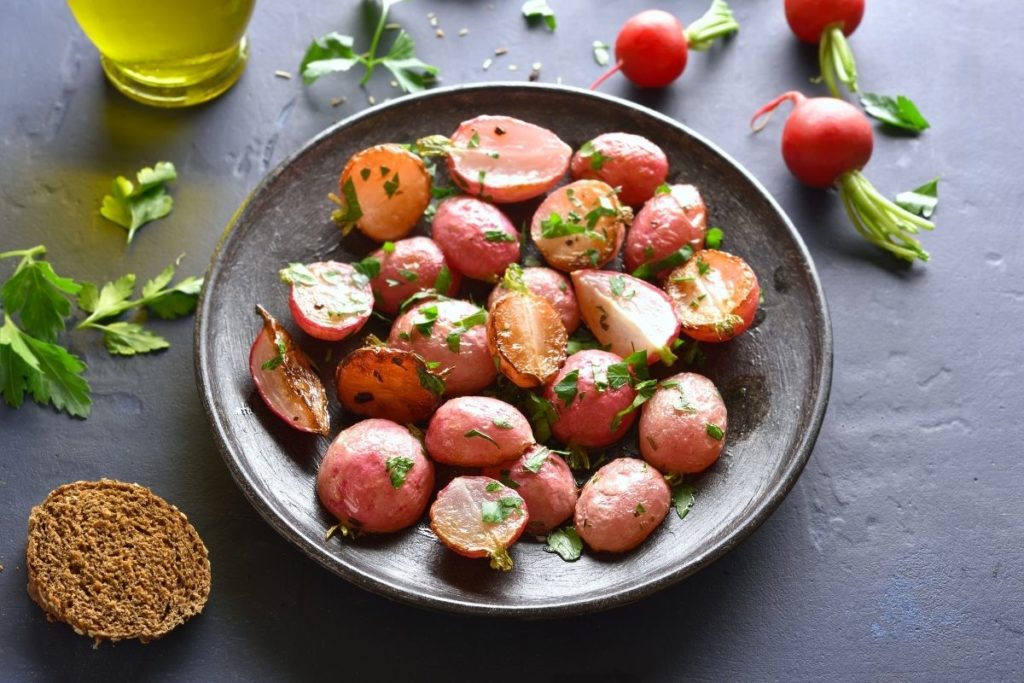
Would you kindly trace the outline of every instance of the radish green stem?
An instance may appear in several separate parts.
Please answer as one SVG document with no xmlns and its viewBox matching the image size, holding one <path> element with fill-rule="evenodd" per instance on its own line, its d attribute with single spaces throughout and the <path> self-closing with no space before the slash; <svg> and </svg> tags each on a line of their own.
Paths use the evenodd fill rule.
<svg viewBox="0 0 1024 683">
<path fill-rule="evenodd" d="M 859 171 L 849 171 L 840 176 L 836 184 L 846 213 L 858 232 L 871 243 L 901 258 L 912 261 L 916 258 L 926 262 L 930 256 L 914 236 L 920 229 L 931 230 L 935 227 L 932 222 L 907 211 L 879 193 L 865 176 Z"/>
<path fill-rule="evenodd" d="M 738 31 L 740 27 L 731 10 L 724 0 L 713 0 L 712 5 L 702 17 L 688 26 L 684 32 L 687 39 L 689 49 L 703 51 L 708 50 L 716 39 Z"/>
<path fill-rule="evenodd" d="M 821 69 L 820 79 L 824 81 L 831 95 L 837 98 L 842 97 L 838 83 L 844 84 L 849 92 L 854 93 L 858 91 L 856 66 L 853 54 L 839 24 L 832 24 L 824 30 L 819 45 L 819 58 Z"/>
</svg>

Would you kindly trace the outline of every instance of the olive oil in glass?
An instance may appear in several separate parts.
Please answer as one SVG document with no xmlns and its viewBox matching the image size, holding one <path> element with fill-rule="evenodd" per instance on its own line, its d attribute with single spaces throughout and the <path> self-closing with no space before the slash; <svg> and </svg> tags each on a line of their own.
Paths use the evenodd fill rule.
<svg viewBox="0 0 1024 683">
<path fill-rule="evenodd" d="M 82 29 L 99 50 L 105 74 L 119 90 L 133 99 L 156 106 L 171 107 L 187 106 L 212 99 L 231 87 L 240 77 L 248 57 L 248 45 L 244 33 L 256 0 L 68 0 L 68 4 Z"/>
</svg>

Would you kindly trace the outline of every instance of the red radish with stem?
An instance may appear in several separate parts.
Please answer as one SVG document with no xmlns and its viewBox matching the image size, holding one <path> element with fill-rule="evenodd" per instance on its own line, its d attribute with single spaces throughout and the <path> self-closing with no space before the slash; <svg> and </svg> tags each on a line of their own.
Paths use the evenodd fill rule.
<svg viewBox="0 0 1024 683">
<path fill-rule="evenodd" d="M 771 114 L 784 102 L 792 102 L 793 108 L 782 131 L 782 154 L 788 168 L 799 180 L 813 187 L 823 188 L 833 186 L 838 189 L 845 211 L 856 229 L 865 239 L 903 259 L 927 261 L 929 256 L 914 236 L 920 229 L 933 230 L 933 223 L 906 210 L 880 194 L 861 172 L 870 158 L 873 147 L 873 133 L 868 118 L 852 105 L 842 100 L 828 97 L 808 98 L 794 90 L 781 95 L 758 110 L 750 121 L 755 133 L 765 126 Z"/>
<path fill-rule="evenodd" d="M 620 30 L 615 43 L 616 64 L 593 83 L 589 88 L 595 90 L 619 70 L 634 84 L 643 88 L 655 88 L 667 86 L 682 74 L 686 66 L 689 50 L 706 51 L 716 39 L 735 32 L 740 28 L 728 6 L 723 0 L 713 0 L 711 7 L 702 17 L 685 29 L 676 16 L 661 10 L 646 10 L 630 18 Z"/>
<path fill-rule="evenodd" d="M 819 59 L 822 72 L 821 76 L 833 97 L 841 97 L 837 82 L 841 82 L 852 94 L 858 91 L 855 61 L 846 39 L 860 24 L 865 8 L 864 0 L 785 0 L 785 14 L 791 30 L 801 40 L 807 43 L 819 45 Z"/>
</svg>

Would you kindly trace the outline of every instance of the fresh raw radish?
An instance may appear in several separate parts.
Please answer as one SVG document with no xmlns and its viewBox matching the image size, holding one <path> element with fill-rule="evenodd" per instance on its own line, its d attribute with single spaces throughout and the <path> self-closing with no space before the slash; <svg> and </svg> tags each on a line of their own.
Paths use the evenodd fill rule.
<svg viewBox="0 0 1024 683">
<path fill-rule="evenodd" d="M 914 236 L 920 229 L 933 230 L 933 223 L 904 209 L 879 193 L 861 171 L 871 157 L 874 133 L 865 115 L 848 102 L 830 97 L 808 98 L 794 90 L 781 95 L 758 110 L 752 118 L 751 125 L 756 133 L 765 126 L 771 113 L 783 103 L 789 101 L 794 105 L 782 131 L 782 154 L 788 168 L 799 180 L 813 187 L 824 188 L 831 185 L 837 187 L 846 213 L 857 230 L 865 239 L 903 259 L 928 261 L 929 255 Z"/>
<path fill-rule="evenodd" d="M 619 70 L 635 85 L 645 88 L 666 87 L 682 74 L 686 66 L 689 50 L 703 51 L 709 49 L 715 40 L 737 31 L 739 26 L 725 0 L 713 0 L 711 7 L 702 17 L 685 29 L 679 20 L 670 13 L 660 10 L 646 10 L 630 18 L 620 30 L 615 43 L 616 64 L 589 87 L 596 89 Z"/>
<path fill-rule="evenodd" d="M 306 333 L 318 339 L 329 341 L 339 341 L 360 330 L 371 314 L 374 303 L 374 296 L 368 279 L 349 264 L 331 261 L 306 264 L 293 263 L 280 271 L 280 279 L 291 286 L 289 305 L 294 320 Z"/>
<path fill-rule="evenodd" d="M 415 151 L 422 156 L 445 156 L 451 179 L 466 193 L 497 203 L 510 203 L 522 201 L 542 195 L 556 185 L 568 168 L 572 149 L 550 130 L 512 117 L 484 115 L 462 122 L 450 139 L 442 136 L 431 136 L 417 141 Z"/>
<path fill-rule="evenodd" d="M 320 379 L 312 369 L 308 356 L 295 344 L 286 330 L 260 305 L 255 308 L 263 320 L 263 327 L 252 345 L 249 358 L 250 372 L 260 395 L 271 411 L 295 429 L 302 431 L 327 435 L 330 429 L 326 392 Z"/>
<path fill-rule="evenodd" d="M 402 238 L 412 230 L 429 204 L 431 197 L 431 178 L 421 158 L 396 144 L 382 144 L 363 150 L 350 158 L 339 177 L 339 194 L 329 196 L 340 208 L 333 212 L 332 217 L 346 235 L 354 226 L 370 238 L 379 242 Z"/>
<path fill-rule="evenodd" d="M 673 271 L 666 280 L 665 287 L 684 334 L 699 341 L 724 342 L 747 330 L 753 321 L 760 300 L 760 287 L 754 271 L 739 257 L 717 250 L 700 250 L 693 259 Z"/>
<path fill-rule="evenodd" d="M 785 12 L 787 21 L 792 31 L 803 42 L 819 45 L 819 58 L 823 79 L 833 97 L 841 97 L 837 82 L 842 82 L 851 93 L 858 91 L 855 61 L 846 39 L 860 24 L 865 8 L 864 0 L 785 0 Z"/>
<path fill-rule="evenodd" d="M 510 572 L 514 564 L 507 550 L 521 535 L 530 519 L 522 497 L 512 489 L 489 477 L 477 476 L 462 476 L 454 479 L 440 492 L 430 509 L 430 526 L 441 542 L 457 553 L 469 558 L 490 557 L 491 568 Z"/>
<path fill-rule="evenodd" d="M 669 299 L 664 292 L 644 281 L 626 274 L 599 270 L 581 270 L 571 273 L 582 316 L 586 324 L 600 343 L 619 356 L 624 357 L 642 349 L 647 351 L 649 364 L 656 362 L 659 358 L 669 365 L 676 360 L 670 349 L 670 344 L 678 334 L 680 325 Z"/>
<path fill-rule="evenodd" d="M 499 371 L 519 387 L 530 388 L 542 385 L 555 375 L 565 360 L 568 334 L 558 311 L 545 299 L 529 291 L 522 279 L 522 269 L 516 264 L 511 264 L 502 282 L 508 293 L 491 304 L 487 322 L 487 339 L 491 354 L 496 360 Z"/>
</svg>

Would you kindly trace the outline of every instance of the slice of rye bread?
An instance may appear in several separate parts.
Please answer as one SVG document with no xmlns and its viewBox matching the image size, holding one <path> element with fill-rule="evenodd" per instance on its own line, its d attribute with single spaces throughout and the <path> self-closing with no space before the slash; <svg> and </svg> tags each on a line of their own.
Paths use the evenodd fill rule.
<svg viewBox="0 0 1024 683">
<path fill-rule="evenodd" d="M 207 550 L 193 526 L 179 510 L 143 486 L 105 479 L 92 482 L 79 481 L 61 486 L 50 493 L 44 502 L 30 511 L 27 549 L 28 593 L 51 619 L 66 622 L 77 632 L 97 641 L 137 638 L 144 643 L 160 637 L 202 611 L 210 592 L 211 574 Z"/>
</svg>

